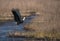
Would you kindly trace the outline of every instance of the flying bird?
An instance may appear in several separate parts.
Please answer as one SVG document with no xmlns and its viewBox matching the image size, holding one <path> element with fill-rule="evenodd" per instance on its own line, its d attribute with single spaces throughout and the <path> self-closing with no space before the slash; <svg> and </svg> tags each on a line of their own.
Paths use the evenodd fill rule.
<svg viewBox="0 0 60 41">
<path fill-rule="evenodd" d="M 19 9 L 12 8 L 14 9 L 11 10 L 13 15 L 14 15 L 14 20 L 15 20 L 17 25 L 18 25 L 24 22 L 25 20 L 26 24 L 28 22 L 36 16 L 39 16 L 34 13 L 36 12 L 29 12 L 32 14 L 28 16 L 22 18 L 21 13 L 20 14 Z"/>
<path fill-rule="evenodd" d="M 13 15 L 14 15 L 14 20 L 15 20 L 17 25 L 18 25 L 24 22 L 25 18 L 24 16 L 22 19 L 21 13 L 20 15 L 19 9 L 14 9 L 14 8 L 11 10 Z"/>
</svg>

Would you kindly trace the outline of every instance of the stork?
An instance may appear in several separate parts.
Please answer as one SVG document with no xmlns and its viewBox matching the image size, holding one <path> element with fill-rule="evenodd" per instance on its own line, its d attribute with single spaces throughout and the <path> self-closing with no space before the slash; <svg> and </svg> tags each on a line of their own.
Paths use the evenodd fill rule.
<svg viewBox="0 0 60 41">
<path fill-rule="evenodd" d="M 21 13 L 20 15 L 19 9 L 14 9 L 14 8 L 11 10 L 13 15 L 14 15 L 14 19 L 17 25 L 21 24 L 22 23 L 23 23 L 26 18 L 24 16 L 22 19 Z"/>
</svg>

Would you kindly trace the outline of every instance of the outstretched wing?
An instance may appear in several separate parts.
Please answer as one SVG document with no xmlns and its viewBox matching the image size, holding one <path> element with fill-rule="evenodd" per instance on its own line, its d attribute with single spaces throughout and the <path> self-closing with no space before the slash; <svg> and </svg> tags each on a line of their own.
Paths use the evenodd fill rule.
<svg viewBox="0 0 60 41">
<path fill-rule="evenodd" d="M 18 9 L 12 9 L 12 14 L 14 15 L 14 19 L 16 22 L 20 22 L 21 20 L 21 16 Z"/>
</svg>

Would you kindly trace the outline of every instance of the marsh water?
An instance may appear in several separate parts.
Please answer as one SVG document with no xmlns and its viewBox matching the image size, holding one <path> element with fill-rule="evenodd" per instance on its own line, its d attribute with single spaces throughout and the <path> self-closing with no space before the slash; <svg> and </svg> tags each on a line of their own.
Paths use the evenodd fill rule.
<svg viewBox="0 0 60 41">
<path fill-rule="evenodd" d="M 25 24 L 30 23 L 31 19 L 35 17 L 33 16 L 31 16 L 31 18 L 30 16 L 28 20 L 27 18 L 24 22 L 24 23 L 17 25 L 16 25 L 15 21 L 12 21 L 0 22 L 0 41 L 31 41 L 29 40 L 33 41 L 32 40 L 28 38 L 29 39 L 25 38 L 11 38 L 7 37 L 8 33 L 7 35 L 8 32 L 19 31 L 24 31 L 24 29 L 23 29 Z M 34 40 L 34 39 L 33 38 L 33 40 Z M 36 39 L 36 41 L 37 41 L 37 40 Z"/>
<path fill-rule="evenodd" d="M 5 40 L 4 41 L 7 39 L 6 35 L 7 37 L 7 33 L 13 31 L 18 30 L 22 30 L 23 26 L 22 24 L 17 26 L 15 23 L 16 22 L 8 21 L 7 22 L 1 23 L 0 28 L 0 41 L 1 41 Z"/>
</svg>

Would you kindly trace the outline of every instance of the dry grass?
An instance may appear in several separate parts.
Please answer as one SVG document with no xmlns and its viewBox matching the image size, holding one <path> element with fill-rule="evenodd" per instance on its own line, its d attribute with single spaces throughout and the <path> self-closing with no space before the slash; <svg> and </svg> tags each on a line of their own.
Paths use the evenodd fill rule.
<svg viewBox="0 0 60 41">
<path fill-rule="evenodd" d="M 11 37 L 22 37 L 27 38 L 25 37 L 30 38 L 37 38 L 38 39 L 42 38 L 45 39 L 43 38 L 54 39 L 60 39 L 60 33 L 58 32 L 59 33 L 55 32 L 54 33 L 50 32 L 52 33 L 40 32 L 12 32 L 10 33 L 9 31 L 8 36 Z"/>
</svg>

